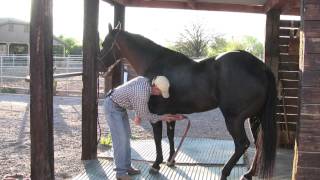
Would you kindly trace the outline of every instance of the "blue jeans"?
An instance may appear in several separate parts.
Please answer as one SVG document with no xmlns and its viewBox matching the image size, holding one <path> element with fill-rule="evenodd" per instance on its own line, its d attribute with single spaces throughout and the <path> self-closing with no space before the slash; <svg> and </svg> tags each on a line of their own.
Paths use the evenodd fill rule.
<svg viewBox="0 0 320 180">
<path fill-rule="evenodd" d="M 116 175 L 117 176 L 121 176 L 126 175 L 128 170 L 131 166 L 131 156 L 130 139 L 131 131 L 129 123 L 128 116 L 126 110 L 118 105 L 119 104 L 114 103 L 110 97 L 106 97 L 104 104 L 105 113 L 108 125 L 109 125 L 110 131 L 111 132 L 114 156 L 114 161 L 116 168 L 115 167 Z"/>
</svg>

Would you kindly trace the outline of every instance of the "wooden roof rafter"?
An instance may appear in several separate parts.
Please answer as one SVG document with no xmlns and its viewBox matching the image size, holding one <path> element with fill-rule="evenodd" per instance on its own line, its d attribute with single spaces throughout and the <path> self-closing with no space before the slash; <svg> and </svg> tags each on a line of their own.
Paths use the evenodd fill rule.
<svg viewBox="0 0 320 180">
<path fill-rule="evenodd" d="M 264 13 L 264 9 L 263 5 L 250 5 L 244 4 L 222 3 L 213 3 L 209 1 L 189 0 L 103 0 L 111 4 L 120 4 L 125 6 L 134 7 L 139 7 L 160 8 L 167 8 L 180 9 L 201 10 L 220 11 L 241 12 L 262 13 Z"/>
<path fill-rule="evenodd" d="M 287 4 L 289 0 L 267 0 L 264 6 L 265 12 L 267 12 L 272 9 L 281 9 Z"/>
<path fill-rule="evenodd" d="M 161 8 L 184 9 L 197 10 L 220 11 L 238 12 L 253 13 L 259 13 L 264 14 L 271 9 L 277 9 L 282 10 L 282 14 L 293 15 L 299 15 L 300 4 L 300 0 L 240 0 L 242 1 L 236 0 L 225 0 L 225 2 L 221 0 L 102 0 L 112 4 L 120 4 L 124 6 L 133 7 L 138 7 Z"/>
<path fill-rule="evenodd" d="M 187 0 L 187 2 L 190 8 L 192 9 L 196 9 L 196 0 Z"/>
</svg>

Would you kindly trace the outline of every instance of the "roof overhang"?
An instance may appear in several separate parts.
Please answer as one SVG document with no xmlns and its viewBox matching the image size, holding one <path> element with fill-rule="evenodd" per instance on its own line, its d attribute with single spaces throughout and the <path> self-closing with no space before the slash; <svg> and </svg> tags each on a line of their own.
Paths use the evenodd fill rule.
<svg viewBox="0 0 320 180">
<path fill-rule="evenodd" d="M 138 7 L 161 8 L 186 9 L 198 10 L 221 11 L 239 12 L 254 13 L 265 13 L 271 9 L 278 9 L 282 10 L 282 14 L 293 15 L 299 15 L 300 4 L 300 0 L 102 0 L 113 4 L 120 4 L 129 7 Z"/>
</svg>

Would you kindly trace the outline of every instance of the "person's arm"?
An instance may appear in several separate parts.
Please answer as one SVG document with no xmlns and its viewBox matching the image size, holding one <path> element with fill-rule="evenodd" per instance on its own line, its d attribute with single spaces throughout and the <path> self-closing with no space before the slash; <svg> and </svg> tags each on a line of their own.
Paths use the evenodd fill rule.
<svg viewBox="0 0 320 180">
<path fill-rule="evenodd" d="M 148 103 L 150 96 L 150 92 L 149 85 L 147 84 L 145 84 L 145 86 L 138 90 L 136 95 L 132 97 L 131 96 L 131 100 L 132 106 L 137 116 L 141 118 L 140 120 L 141 122 L 141 119 L 144 120 L 150 121 L 151 123 L 155 123 L 161 120 L 164 121 L 172 121 L 184 119 L 185 118 L 180 115 L 169 115 L 171 114 L 160 115 L 152 114 L 149 110 Z"/>
<path fill-rule="evenodd" d="M 155 123 L 163 119 L 162 118 L 162 117 L 163 116 L 150 113 L 148 106 L 149 95 L 146 93 L 140 92 L 142 93 L 134 97 L 132 97 L 132 105 L 137 117 L 140 117 L 140 120 L 144 120 L 149 121 L 152 123 Z"/>
</svg>

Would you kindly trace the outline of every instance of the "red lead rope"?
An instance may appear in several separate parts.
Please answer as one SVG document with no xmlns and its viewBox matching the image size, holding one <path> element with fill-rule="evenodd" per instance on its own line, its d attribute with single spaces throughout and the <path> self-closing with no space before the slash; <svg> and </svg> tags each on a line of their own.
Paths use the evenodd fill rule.
<svg viewBox="0 0 320 180">
<path fill-rule="evenodd" d="M 182 137 L 178 146 L 178 147 L 172 157 L 169 162 L 169 164 L 173 164 L 173 162 L 179 151 L 182 145 L 182 143 L 183 143 L 190 128 L 191 124 L 190 120 L 186 115 L 185 117 L 188 122 L 187 123 L 187 124 L 186 128 Z"/>
<path fill-rule="evenodd" d="M 98 145 L 101 139 L 101 128 L 99 120 L 99 77 L 98 75 L 97 82 L 97 103 L 96 101 L 97 107 L 97 112 L 98 110 L 97 115 L 97 119 L 98 133 L 97 145 Z"/>
</svg>

